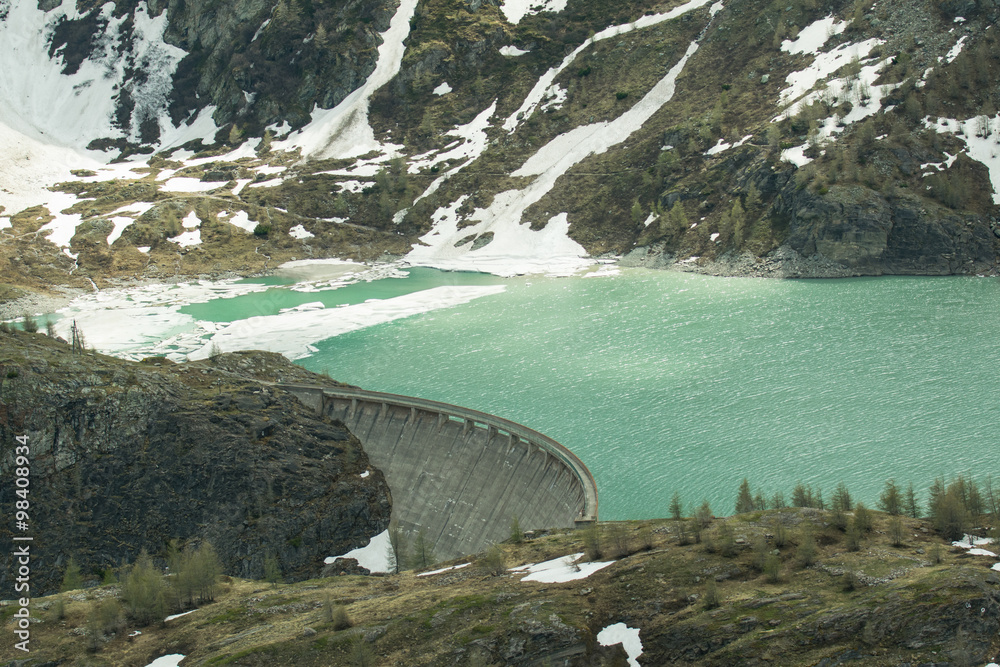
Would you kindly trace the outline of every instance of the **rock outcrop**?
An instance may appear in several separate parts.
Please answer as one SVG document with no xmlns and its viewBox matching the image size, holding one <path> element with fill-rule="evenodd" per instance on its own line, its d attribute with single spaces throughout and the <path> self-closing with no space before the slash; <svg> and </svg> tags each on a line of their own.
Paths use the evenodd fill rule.
<svg viewBox="0 0 1000 667">
<path fill-rule="evenodd" d="M 72 354 L 68 346 L 41 335 L 0 333 L 0 441 L 3 445 L 2 475 L 11 480 L 13 459 L 9 454 L 16 435 L 26 434 L 31 448 L 29 532 L 33 537 L 32 587 L 37 593 L 56 590 L 67 559 L 72 555 L 90 578 L 134 560 L 142 549 L 161 557 L 168 542 L 209 540 L 218 552 L 226 574 L 262 578 L 266 559 L 275 556 L 285 576 L 297 579 L 319 575 L 325 558 L 360 546 L 387 526 L 391 508 L 389 491 L 381 472 L 371 469 L 358 440 L 340 424 L 318 417 L 292 396 L 261 381 L 292 380 L 329 383 L 271 353 L 241 353 L 216 356 L 215 360 L 179 365 L 160 359 L 138 364 L 91 353 Z M 0 506 L 14 507 L 14 486 L 5 482 L 0 491 Z M 6 554 L 0 585 L 7 588 L 14 571 Z M 13 528 L 8 522 L 0 531 L 8 539 Z"/>
</svg>

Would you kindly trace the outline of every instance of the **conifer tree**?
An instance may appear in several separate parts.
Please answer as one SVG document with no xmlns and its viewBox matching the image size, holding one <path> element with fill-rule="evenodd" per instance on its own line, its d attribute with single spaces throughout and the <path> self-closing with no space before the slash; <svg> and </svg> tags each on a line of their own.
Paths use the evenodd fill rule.
<svg viewBox="0 0 1000 667">
<path fill-rule="evenodd" d="M 879 509 L 893 516 L 897 516 L 901 513 L 902 505 L 902 500 L 901 495 L 894 479 L 886 480 L 884 488 L 879 499 Z"/>
<path fill-rule="evenodd" d="M 735 513 L 740 514 L 750 512 L 755 509 L 753 499 L 747 477 L 744 477 L 740 485 L 735 505 Z"/>
<path fill-rule="evenodd" d="M 678 521 L 682 518 L 683 508 L 679 492 L 675 491 L 671 500 L 669 510 L 672 518 L 676 521 Z"/>
<path fill-rule="evenodd" d="M 81 570 L 72 555 L 68 560 L 65 568 L 60 591 L 65 592 L 82 588 L 83 583 L 82 581 Z"/>
<path fill-rule="evenodd" d="M 166 592 L 162 574 L 155 566 L 147 552 L 143 550 L 123 578 L 121 594 L 127 614 L 139 625 L 146 625 L 156 622 L 162 622 L 166 615 Z"/>
<path fill-rule="evenodd" d="M 852 508 L 852 500 L 849 491 L 844 483 L 840 481 L 834 492 L 832 499 L 832 508 L 834 511 L 849 512 Z"/>
<path fill-rule="evenodd" d="M 904 504 L 907 515 L 913 518 L 917 518 L 919 515 L 919 506 L 912 482 L 909 482 L 904 499 Z"/>
<path fill-rule="evenodd" d="M 390 570 L 396 574 L 408 568 L 409 563 L 409 558 L 407 550 L 406 538 L 402 531 L 397 523 L 393 521 L 389 527 L 389 542 L 388 551 Z"/>
<path fill-rule="evenodd" d="M 421 528 L 414 542 L 412 558 L 412 564 L 414 568 L 421 569 L 433 565 L 436 561 L 431 542 L 427 538 L 425 530 Z"/>
</svg>

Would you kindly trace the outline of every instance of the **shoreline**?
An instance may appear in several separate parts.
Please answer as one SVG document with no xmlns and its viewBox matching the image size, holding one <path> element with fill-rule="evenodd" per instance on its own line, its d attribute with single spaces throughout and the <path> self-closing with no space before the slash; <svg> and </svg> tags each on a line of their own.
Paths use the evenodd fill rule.
<svg viewBox="0 0 1000 667">
<path fill-rule="evenodd" d="M 857 271 L 831 261 L 821 256 L 805 257 L 785 245 L 762 257 L 746 253 L 725 253 L 713 259 L 696 256 L 678 259 L 676 255 L 655 247 L 638 247 L 623 255 L 601 255 L 588 257 L 596 265 L 608 265 L 626 268 L 640 268 L 691 273 L 721 277 L 736 277 L 780 279 L 828 279 L 896 275 L 940 277 L 944 275 L 974 275 L 997 276 L 997 272 L 954 274 L 879 274 Z M 388 256 L 370 264 L 335 257 L 288 263 L 288 267 L 282 271 L 283 265 L 266 270 L 244 273 L 232 270 L 209 274 L 173 275 L 170 279 L 144 278 L 109 278 L 105 289 L 88 289 L 63 285 L 52 285 L 45 289 L 14 285 L 21 293 L 18 297 L 0 303 L 0 320 L 9 321 L 28 315 L 35 317 L 58 311 L 83 294 L 151 285 L 172 285 L 202 280 L 219 281 L 271 276 L 287 273 L 293 278 L 332 279 L 359 269 L 387 266 L 407 266 L 437 268 L 443 271 L 470 270 L 439 267 L 428 264 L 406 264 L 404 256 Z"/>
</svg>

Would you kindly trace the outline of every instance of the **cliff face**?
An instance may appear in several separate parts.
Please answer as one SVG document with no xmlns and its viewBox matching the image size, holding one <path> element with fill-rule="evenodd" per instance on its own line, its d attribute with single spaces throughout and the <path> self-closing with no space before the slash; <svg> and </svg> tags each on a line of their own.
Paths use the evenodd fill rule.
<svg viewBox="0 0 1000 667">
<path fill-rule="evenodd" d="M 2 394 L 0 398 L 0 433 L 4 450 L 2 475 L 10 479 L 14 435 L 27 434 L 31 448 L 30 527 L 34 553 L 32 586 L 43 592 L 57 588 L 67 557 L 74 556 L 86 575 L 99 577 L 102 571 L 133 561 L 142 549 L 161 556 L 169 540 L 210 540 L 219 553 L 225 573 L 248 577 L 263 577 L 265 558 L 276 556 L 284 574 L 296 579 L 318 575 L 324 559 L 362 545 L 388 525 L 391 498 L 381 473 L 370 469 L 359 442 L 340 424 L 316 417 L 295 398 L 258 381 L 311 375 L 274 354 L 258 353 L 223 355 L 213 361 L 176 366 L 166 362 L 135 364 L 93 354 L 72 355 L 66 346 L 39 335 L 1 334 Z M 13 486 L 4 483 L 0 496 L 3 507 L 13 507 Z M 5 567 L 0 585 L 7 586 L 12 567 Z M 9 538 L 12 526 L 0 529 Z"/>
</svg>

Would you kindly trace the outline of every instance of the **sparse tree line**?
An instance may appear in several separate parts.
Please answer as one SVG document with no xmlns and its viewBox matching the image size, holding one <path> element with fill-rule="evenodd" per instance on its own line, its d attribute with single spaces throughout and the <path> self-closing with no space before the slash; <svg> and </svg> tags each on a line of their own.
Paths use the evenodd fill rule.
<svg viewBox="0 0 1000 667">
<path fill-rule="evenodd" d="M 221 568 L 217 553 L 208 541 L 181 549 L 176 539 L 168 547 L 165 560 L 167 565 L 166 573 L 144 549 L 134 562 L 119 569 L 110 568 L 102 573 L 104 585 L 118 584 L 118 593 L 92 602 L 86 616 L 85 629 L 88 651 L 97 652 L 106 640 L 120 634 L 129 627 L 142 627 L 163 622 L 169 613 L 181 612 L 200 604 L 215 600 Z M 60 621 L 66 617 L 66 593 L 83 588 L 82 570 L 72 557 L 67 562 L 55 607 L 56 616 Z"/>
<path fill-rule="evenodd" d="M 29 333 L 38 333 L 40 326 L 38 322 L 32 315 L 24 314 L 17 322 L 0 321 L 0 333 L 12 333 L 17 330 L 22 330 Z M 66 342 L 71 346 L 73 352 L 80 353 L 87 351 L 87 344 L 81 329 L 77 325 L 74 319 L 70 330 L 71 340 Z M 46 335 L 51 338 L 59 339 L 55 329 L 55 323 L 46 318 L 44 325 Z"/>
<path fill-rule="evenodd" d="M 944 539 L 959 540 L 968 530 L 988 526 L 995 534 L 1000 528 L 1000 490 L 993 483 L 990 475 L 982 486 L 970 477 L 959 476 L 949 481 L 937 478 L 928 489 L 926 505 L 921 501 L 911 481 L 904 489 L 894 478 L 886 481 L 876 504 L 877 509 L 893 517 L 905 516 L 928 519 Z M 845 531 L 860 521 L 860 530 L 865 533 L 869 510 L 864 503 L 855 500 L 844 483 L 840 482 L 834 490 L 829 501 L 825 500 L 821 488 L 801 483 L 796 483 L 789 500 L 779 491 L 768 497 L 759 489 L 753 491 L 748 480 L 744 477 L 738 489 L 734 508 L 736 514 L 794 507 L 812 508 L 830 511 L 833 525 Z M 679 493 L 675 492 L 669 506 L 670 517 L 679 521 L 684 515 L 684 507 Z M 713 514 L 706 500 L 693 513 L 696 524 L 704 524 Z"/>
</svg>

